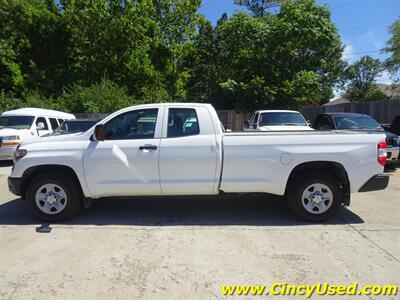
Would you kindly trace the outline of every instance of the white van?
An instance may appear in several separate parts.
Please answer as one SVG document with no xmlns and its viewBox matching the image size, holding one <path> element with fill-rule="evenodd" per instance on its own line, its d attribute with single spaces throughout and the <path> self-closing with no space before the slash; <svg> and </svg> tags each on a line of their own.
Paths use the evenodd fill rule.
<svg viewBox="0 0 400 300">
<path fill-rule="evenodd" d="M 0 115 L 0 160 L 12 160 L 15 151 L 18 145 L 23 141 L 29 139 L 33 139 L 53 132 L 64 120 L 75 119 L 74 115 L 58 111 L 35 108 L 21 108 L 16 110 L 6 111 Z"/>
</svg>

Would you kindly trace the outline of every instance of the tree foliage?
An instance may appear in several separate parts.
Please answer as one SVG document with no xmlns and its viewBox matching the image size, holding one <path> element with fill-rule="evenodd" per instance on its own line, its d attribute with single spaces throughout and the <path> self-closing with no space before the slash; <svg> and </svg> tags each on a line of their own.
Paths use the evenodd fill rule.
<svg viewBox="0 0 400 300">
<path fill-rule="evenodd" d="M 387 59 L 386 63 L 388 67 L 394 69 L 394 71 L 399 71 L 400 67 L 400 20 L 396 20 L 389 28 L 389 32 L 391 35 L 390 39 L 388 41 L 386 46 L 383 50 L 391 54 L 390 58 Z"/>
<path fill-rule="evenodd" d="M 46 107 L 53 107 L 75 112 L 101 112 L 110 111 L 130 104 L 167 101 L 211 102 L 218 108 L 251 110 L 255 108 L 288 108 L 309 103 L 325 103 L 332 95 L 332 88 L 342 77 L 344 66 L 341 56 L 343 47 L 327 7 L 316 4 L 315 0 L 257 0 L 235 1 L 240 5 L 248 7 L 250 12 L 236 12 L 229 18 L 225 13 L 214 26 L 199 13 L 201 0 L 0 0 L 0 111 L 13 107 L 32 105 Z M 280 5 L 272 12 L 271 8 Z"/>
<path fill-rule="evenodd" d="M 270 9 L 278 6 L 282 1 L 283 0 L 234 0 L 235 4 L 246 7 L 252 12 L 255 17 L 263 17 L 268 14 L 269 10 Z"/>
<path fill-rule="evenodd" d="M 214 29 L 214 51 L 209 47 L 210 53 L 214 53 L 211 61 L 203 58 L 203 65 L 211 64 L 217 66 L 217 88 L 213 92 L 211 101 L 219 107 L 226 107 L 238 109 L 249 109 L 265 107 L 293 107 L 311 102 L 320 103 L 327 101 L 332 95 L 332 87 L 338 80 L 344 65 L 341 59 L 342 45 L 336 29 L 331 21 L 329 12 L 326 7 L 317 5 L 311 0 L 294 1 L 283 2 L 279 14 L 270 14 L 262 18 L 255 18 L 247 13 L 241 12 L 222 22 Z M 204 43 L 195 43 L 198 48 L 202 48 Z"/>
<path fill-rule="evenodd" d="M 350 99 L 354 102 L 369 101 L 380 100 L 386 98 L 386 95 L 381 91 L 376 83 L 376 79 L 383 70 L 383 66 L 381 62 L 377 59 L 375 59 L 368 55 L 365 55 L 357 61 L 349 66 L 346 70 L 346 74 L 348 81 L 345 91 L 344 97 L 345 96 Z"/>
</svg>

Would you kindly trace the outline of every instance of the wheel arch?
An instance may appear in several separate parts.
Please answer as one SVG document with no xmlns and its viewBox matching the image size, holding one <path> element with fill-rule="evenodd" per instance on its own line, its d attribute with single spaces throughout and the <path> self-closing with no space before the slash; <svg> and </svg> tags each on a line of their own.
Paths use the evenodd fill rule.
<svg viewBox="0 0 400 300">
<path fill-rule="evenodd" d="M 350 205 L 350 184 L 347 171 L 343 165 L 337 162 L 327 161 L 311 161 L 302 163 L 293 168 L 289 176 L 286 184 L 285 195 L 287 194 L 292 182 L 296 179 L 296 177 L 307 172 L 317 171 L 318 172 L 325 172 L 337 178 L 340 183 L 341 189 L 343 192 L 343 204 L 346 206 Z"/>
<path fill-rule="evenodd" d="M 79 188 L 83 196 L 82 184 L 73 168 L 65 165 L 53 164 L 44 165 L 34 166 L 29 168 L 25 170 L 22 177 L 21 188 L 21 198 L 25 199 L 25 195 L 28 188 L 29 184 L 33 178 L 42 174 L 50 172 L 55 172 L 58 174 L 68 175 L 75 181 Z"/>
</svg>

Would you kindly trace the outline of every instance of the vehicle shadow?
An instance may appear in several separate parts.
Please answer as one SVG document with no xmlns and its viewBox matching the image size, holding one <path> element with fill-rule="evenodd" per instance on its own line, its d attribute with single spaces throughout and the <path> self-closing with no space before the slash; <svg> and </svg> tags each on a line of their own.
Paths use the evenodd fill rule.
<svg viewBox="0 0 400 300">
<path fill-rule="evenodd" d="M 400 166 L 400 164 L 392 164 L 390 165 L 386 165 L 384 169 L 384 172 L 387 173 L 392 173 L 396 172 L 397 168 L 399 168 Z"/>
<path fill-rule="evenodd" d="M 70 220 L 65 221 L 60 224 L 83 225 L 119 225 L 142 226 L 233 226 L 237 225 L 258 226 L 294 226 L 315 224 L 309 222 L 305 222 L 292 215 L 284 199 L 272 195 L 256 194 L 248 194 L 246 195 L 204 196 L 186 197 L 146 197 L 124 198 L 107 198 L 94 200 L 91 208 L 83 211 L 78 215 Z M 9 225 L 43 224 L 38 220 L 32 217 L 27 210 L 24 202 L 19 198 L 0 205 L 0 225 Z M 342 207 L 337 217 L 323 223 L 335 225 L 365 223 L 360 217 L 346 208 Z"/>
</svg>

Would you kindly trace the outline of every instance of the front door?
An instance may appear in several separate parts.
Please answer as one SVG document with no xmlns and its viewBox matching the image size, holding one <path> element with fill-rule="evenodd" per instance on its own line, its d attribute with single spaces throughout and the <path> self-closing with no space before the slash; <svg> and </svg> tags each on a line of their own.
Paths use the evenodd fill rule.
<svg viewBox="0 0 400 300">
<path fill-rule="evenodd" d="M 36 130 L 38 136 L 43 136 L 51 133 L 52 131 L 49 127 L 49 125 L 45 117 L 37 117 L 35 122 Z"/>
<path fill-rule="evenodd" d="M 158 166 L 161 128 L 161 122 L 156 121 L 162 118 L 162 110 L 154 108 L 138 109 L 123 113 L 117 116 L 105 123 L 105 141 L 92 141 L 84 155 L 84 167 L 87 184 L 90 191 L 93 197 L 100 197 L 112 195 L 119 196 L 142 195 L 157 195 L 161 194 Z"/>
</svg>

